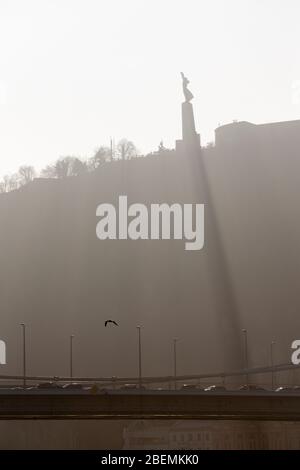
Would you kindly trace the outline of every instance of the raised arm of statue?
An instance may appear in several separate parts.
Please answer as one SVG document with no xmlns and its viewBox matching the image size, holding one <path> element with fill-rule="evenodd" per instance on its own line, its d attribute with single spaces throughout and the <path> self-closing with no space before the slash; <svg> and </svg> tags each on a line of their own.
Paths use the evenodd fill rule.
<svg viewBox="0 0 300 470">
<path fill-rule="evenodd" d="M 185 76 L 182 71 L 181 74 L 183 87 L 183 91 L 186 103 L 192 100 L 193 99 L 193 95 L 189 89 L 187 88 L 189 83 L 189 80 Z"/>
</svg>

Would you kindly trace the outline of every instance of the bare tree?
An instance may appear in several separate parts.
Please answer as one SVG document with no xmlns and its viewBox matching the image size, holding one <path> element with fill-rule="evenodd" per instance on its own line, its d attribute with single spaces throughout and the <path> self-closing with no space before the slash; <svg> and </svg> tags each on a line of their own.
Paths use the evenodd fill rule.
<svg viewBox="0 0 300 470">
<path fill-rule="evenodd" d="M 35 178 L 36 174 L 35 170 L 33 166 L 25 166 L 25 165 L 20 167 L 18 172 L 19 176 L 20 184 L 23 185 L 27 184 Z"/>
<path fill-rule="evenodd" d="M 150 153 L 145 156 L 147 157 L 156 156 L 160 157 L 161 156 L 166 156 L 175 154 L 175 153 L 174 149 L 166 148 L 163 142 L 164 141 L 160 141 L 159 145 L 157 150 Z"/>
<path fill-rule="evenodd" d="M 119 141 L 117 145 L 117 153 L 119 157 L 123 160 L 129 159 L 136 156 L 137 154 L 137 150 L 133 142 L 128 140 L 124 138 Z"/>
<path fill-rule="evenodd" d="M 164 145 L 163 141 L 160 141 L 158 148 L 158 152 L 163 152 L 167 150 L 165 146 Z"/>
<path fill-rule="evenodd" d="M 83 173 L 87 170 L 87 164 L 78 158 L 76 157 L 65 157 L 60 159 L 53 165 L 49 165 L 44 169 L 42 171 L 42 175 L 45 177 L 62 179 L 66 178 L 70 176 L 77 176 Z"/>
<path fill-rule="evenodd" d="M 56 166 L 55 164 L 53 165 L 47 165 L 41 172 L 41 176 L 45 178 L 57 178 Z"/>
<path fill-rule="evenodd" d="M 72 158 L 71 156 L 72 159 L 70 163 L 70 176 L 78 176 L 86 172 L 88 167 L 87 163 L 83 161 L 78 158 L 74 157 Z"/>
<path fill-rule="evenodd" d="M 62 179 L 67 177 L 70 176 L 72 163 L 71 157 L 65 157 L 61 159 L 60 159 L 56 162 L 55 167 L 57 178 L 62 178 Z"/>
<path fill-rule="evenodd" d="M 20 180 L 19 175 L 20 174 L 16 173 L 8 176 L 6 176 L 6 192 L 12 191 L 18 189 L 18 188 L 20 185 Z"/>
<path fill-rule="evenodd" d="M 111 157 L 111 152 L 109 148 L 104 146 L 100 146 L 96 151 L 93 157 L 90 158 L 88 162 L 88 166 L 91 171 L 95 170 L 97 168 Z"/>
<path fill-rule="evenodd" d="M 4 175 L 4 176 L 1 182 L 1 192 L 4 193 L 8 192 L 9 190 L 9 184 L 10 176 L 8 175 Z"/>
<path fill-rule="evenodd" d="M 3 181 L 1 181 L 0 184 L 0 194 L 4 193 L 6 192 L 5 185 Z"/>
</svg>

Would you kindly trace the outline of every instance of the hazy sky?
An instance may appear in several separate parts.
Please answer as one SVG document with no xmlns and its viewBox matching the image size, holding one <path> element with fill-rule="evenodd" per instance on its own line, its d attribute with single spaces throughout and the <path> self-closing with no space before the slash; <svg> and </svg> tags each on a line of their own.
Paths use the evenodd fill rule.
<svg viewBox="0 0 300 470">
<path fill-rule="evenodd" d="M 21 164 L 32 164 L 39 169 L 63 155 L 91 156 L 95 148 L 102 144 L 109 145 L 110 135 L 117 140 L 125 136 L 134 141 L 141 152 L 152 151 L 162 138 L 166 146 L 172 147 L 181 133 L 180 110 L 182 98 L 180 71 L 184 71 L 190 80 L 190 88 L 195 95 L 194 106 L 197 129 L 201 134 L 203 143 L 213 140 L 215 127 L 236 119 L 260 122 L 299 119 L 300 115 L 300 57 L 298 49 L 300 42 L 300 0 L 0 0 L 0 175 L 16 171 Z"/>
</svg>

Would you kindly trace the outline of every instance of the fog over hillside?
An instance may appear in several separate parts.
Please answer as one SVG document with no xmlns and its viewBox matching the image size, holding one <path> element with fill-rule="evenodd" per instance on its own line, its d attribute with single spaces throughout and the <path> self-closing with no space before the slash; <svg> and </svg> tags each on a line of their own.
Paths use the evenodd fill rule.
<svg viewBox="0 0 300 470">
<path fill-rule="evenodd" d="M 136 325 L 142 325 L 143 375 L 172 374 L 172 339 L 178 337 L 178 374 L 241 368 L 244 363 L 241 329 L 248 328 L 250 366 L 269 364 L 269 344 L 272 339 L 278 340 L 275 362 L 288 362 L 291 341 L 296 338 L 300 329 L 299 306 L 300 255 L 299 180 L 300 163 L 297 146 L 280 143 L 275 147 L 262 143 L 244 148 L 223 143 L 204 150 L 200 156 L 164 155 L 107 163 L 91 173 L 62 180 L 38 179 L 16 191 L 0 195 L 0 262 L 1 336 L 7 343 L 7 365 L 3 367 L 3 373 L 21 373 L 21 333 L 19 322 L 28 324 L 28 375 L 68 375 L 69 334 L 74 334 L 74 375 L 122 376 L 138 374 Z M 103 202 L 118 204 L 118 195 L 128 195 L 128 203 L 205 203 L 205 245 L 201 251 L 184 251 L 184 241 L 148 240 L 99 240 L 96 236 L 96 207 Z M 104 320 L 113 317 L 119 324 L 119 328 L 104 328 Z"/>
</svg>

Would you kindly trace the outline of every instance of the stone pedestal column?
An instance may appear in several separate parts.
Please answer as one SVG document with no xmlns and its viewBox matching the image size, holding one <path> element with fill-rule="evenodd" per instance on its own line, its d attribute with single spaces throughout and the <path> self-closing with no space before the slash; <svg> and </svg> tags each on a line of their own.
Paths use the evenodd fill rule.
<svg viewBox="0 0 300 470">
<path fill-rule="evenodd" d="M 182 140 L 176 140 L 176 150 L 179 152 L 183 152 L 195 150 L 200 150 L 200 135 L 196 132 L 195 125 L 193 109 L 193 105 L 189 102 L 183 102 L 182 105 Z"/>
</svg>

